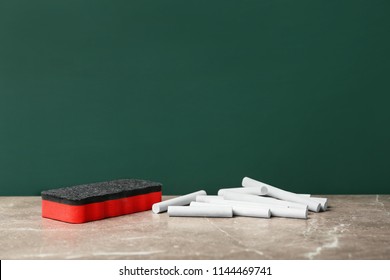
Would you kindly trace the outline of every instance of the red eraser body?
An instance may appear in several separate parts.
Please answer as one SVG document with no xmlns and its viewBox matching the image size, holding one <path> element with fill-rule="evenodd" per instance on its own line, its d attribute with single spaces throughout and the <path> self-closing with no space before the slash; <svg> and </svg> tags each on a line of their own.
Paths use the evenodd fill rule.
<svg viewBox="0 0 390 280">
<path fill-rule="evenodd" d="M 82 223 L 143 211 L 150 210 L 153 204 L 161 201 L 162 194 L 161 189 L 162 185 L 151 181 L 131 179 L 122 179 L 119 180 L 89 184 L 51 190 L 42 192 L 42 217 L 48 218 L 70 223 Z"/>
</svg>

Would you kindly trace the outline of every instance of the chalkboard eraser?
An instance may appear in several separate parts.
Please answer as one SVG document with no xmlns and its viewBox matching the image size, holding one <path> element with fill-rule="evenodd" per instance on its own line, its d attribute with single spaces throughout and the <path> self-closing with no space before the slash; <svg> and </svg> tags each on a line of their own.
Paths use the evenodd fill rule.
<svg viewBox="0 0 390 280">
<path fill-rule="evenodd" d="M 153 204 L 161 201 L 162 193 L 162 185 L 159 183 L 145 180 L 131 179 L 120 179 L 111 181 L 87 184 L 43 191 L 41 194 L 42 200 L 42 217 L 61 221 L 69 223 L 82 223 L 143 211 L 150 210 Z"/>
</svg>

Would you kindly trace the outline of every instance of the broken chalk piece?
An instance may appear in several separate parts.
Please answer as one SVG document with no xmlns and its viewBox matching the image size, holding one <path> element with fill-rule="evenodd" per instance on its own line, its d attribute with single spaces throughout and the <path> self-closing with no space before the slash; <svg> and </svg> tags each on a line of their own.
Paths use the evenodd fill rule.
<svg viewBox="0 0 390 280">
<path fill-rule="evenodd" d="M 228 205 L 224 206 L 225 207 L 215 206 L 204 206 L 200 207 L 190 206 L 168 206 L 168 214 L 171 218 L 171 216 L 182 217 L 212 217 L 225 218 L 229 218 L 233 217 L 233 212 L 232 207 Z"/>
<path fill-rule="evenodd" d="M 218 191 L 218 195 L 221 196 L 227 191 L 229 191 L 241 193 L 257 195 L 266 195 L 268 191 L 267 187 L 263 186 L 257 186 L 253 187 L 249 187 L 243 188 L 245 187 L 235 188 L 227 188 L 221 189 Z"/>
<path fill-rule="evenodd" d="M 216 204 L 220 204 L 231 205 L 233 208 L 233 212 L 235 208 L 235 206 L 243 206 L 247 207 L 256 208 L 269 209 L 271 213 L 271 216 L 288 218 L 307 219 L 308 212 L 307 207 L 303 208 L 290 208 L 286 206 L 280 205 L 270 204 L 266 204 L 255 202 L 251 202 L 232 200 L 213 200 L 215 201 L 210 200 L 210 203 Z"/>
<path fill-rule="evenodd" d="M 202 190 L 195 192 L 185 195 L 177 197 L 157 203 L 153 204 L 152 209 L 153 213 L 157 214 L 163 212 L 167 211 L 169 205 L 170 206 L 182 206 L 187 205 L 191 202 L 196 200 L 196 196 L 201 195 L 207 195 L 206 191 Z"/>
<path fill-rule="evenodd" d="M 276 199 L 268 197 L 258 196 L 249 194 L 245 194 L 233 192 L 225 192 L 223 198 L 229 200 L 234 200 L 251 202 L 267 204 L 271 204 L 281 206 L 286 206 L 290 208 L 301 208 L 306 209 L 307 205 Z"/>
<path fill-rule="evenodd" d="M 233 215 L 236 216 L 252 217 L 261 218 L 269 218 L 271 217 L 271 213 L 269 208 L 255 207 L 246 206 L 242 205 L 231 205 L 231 206 L 233 210 Z M 229 204 L 217 204 L 210 202 L 206 203 L 202 202 L 191 202 L 190 206 L 201 207 L 207 206 L 209 205 L 223 207 Z"/>
<path fill-rule="evenodd" d="M 267 187 L 268 191 L 267 195 L 275 198 L 296 203 L 304 204 L 307 205 L 309 210 L 315 212 L 319 212 L 321 208 L 321 207 L 320 203 L 310 198 L 298 195 L 298 194 L 283 190 L 272 186 L 247 177 L 244 177 L 242 182 L 242 186 L 245 187 L 263 186 Z"/>
<path fill-rule="evenodd" d="M 225 199 L 221 196 L 213 195 L 197 195 L 196 198 L 196 202 L 207 202 L 215 200 L 221 200 Z"/>
</svg>

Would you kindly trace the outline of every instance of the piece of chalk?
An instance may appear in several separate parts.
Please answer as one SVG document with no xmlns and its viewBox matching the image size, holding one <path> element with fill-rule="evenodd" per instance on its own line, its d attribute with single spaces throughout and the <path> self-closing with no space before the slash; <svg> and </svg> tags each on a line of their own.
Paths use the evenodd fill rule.
<svg viewBox="0 0 390 280">
<path fill-rule="evenodd" d="M 304 197 L 309 197 L 314 200 L 319 202 L 321 205 L 321 209 L 322 211 L 326 211 L 328 206 L 328 199 L 326 198 L 318 197 L 314 197 L 310 195 L 312 194 L 297 194 Z"/>
<path fill-rule="evenodd" d="M 242 182 L 242 186 L 245 187 L 252 187 L 256 186 L 261 187 L 267 187 L 268 191 L 267 195 L 276 198 L 283 200 L 307 205 L 310 211 L 319 212 L 321 208 L 321 206 L 319 202 L 315 201 L 310 198 L 301 196 L 295 193 L 294 193 L 280 189 L 250 178 L 248 177 L 244 177 Z"/>
<path fill-rule="evenodd" d="M 223 199 L 225 200 L 213 200 L 215 201 L 210 200 L 210 203 L 217 204 L 221 204 L 230 205 L 234 208 L 236 206 L 241 206 L 255 208 L 270 209 L 271 215 L 271 216 L 289 218 L 306 219 L 307 217 L 308 212 L 307 207 L 303 208 L 290 208 L 286 206 L 280 205 L 276 205 L 259 203 L 242 201 L 231 200 L 227 200 Z"/>
<path fill-rule="evenodd" d="M 270 209 L 268 208 L 252 207 L 240 205 L 231 205 L 233 211 L 233 215 L 238 216 L 250 217 L 265 218 L 270 218 L 271 214 Z M 216 204 L 209 202 L 191 202 L 190 206 L 197 206 L 202 207 L 210 205 L 215 206 L 223 207 L 228 204 Z"/>
<path fill-rule="evenodd" d="M 197 195 L 196 198 L 196 202 L 206 202 L 211 201 L 216 199 L 221 200 L 223 200 L 223 197 L 222 196 L 212 195 Z"/>
<path fill-rule="evenodd" d="M 321 207 L 322 212 L 323 211 L 326 211 L 328 206 L 328 200 L 327 198 L 313 197 L 309 197 L 312 199 L 320 203 Z"/>
<path fill-rule="evenodd" d="M 327 203 L 328 201 L 328 199 L 323 197 L 315 197 L 310 195 L 304 194 L 298 194 L 301 196 L 306 197 L 310 197 L 312 199 L 321 203 Z"/>
<path fill-rule="evenodd" d="M 182 206 L 190 204 L 191 201 L 195 201 L 196 200 L 196 196 L 201 195 L 207 195 L 206 191 L 202 190 L 195 192 L 164 201 L 157 203 L 153 204 L 152 209 L 153 213 L 157 214 L 163 212 L 167 211 L 169 205 L 170 206 Z"/>
<path fill-rule="evenodd" d="M 314 200 L 325 203 L 326 201 L 327 203 L 328 199 L 323 197 L 316 197 L 309 194 L 297 194 L 304 197 L 309 197 Z"/>
<path fill-rule="evenodd" d="M 168 214 L 171 218 L 171 216 L 184 217 L 222 217 L 229 218 L 233 217 L 233 211 L 231 206 L 227 205 L 225 207 L 215 206 L 210 205 L 210 206 L 195 207 L 187 206 L 168 206 Z"/>
<path fill-rule="evenodd" d="M 242 188 L 244 187 L 236 188 L 228 188 L 220 189 L 218 192 L 218 196 L 223 196 L 223 194 L 227 191 L 237 192 L 241 193 L 257 195 L 266 195 L 268 189 L 264 186 L 260 187 L 252 187 Z"/>
<path fill-rule="evenodd" d="M 221 204 L 235 205 L 239 204 L 242 206 L 253 206 L 267 209 L 272 207 L 289 208 L 289 207 L 285 205 L 281 205 L 269 204 L 257 202 L 250 202 L 237 200 L 227 199 L 209 199 L 208 201 L 204 201 L 204 203 Z M 298 208 L 301 209 L 306 209 L 304 208 Z"/>
<path fill-rule="evenodd" d="M 225 192 L 223 197 L 225 198 L 223 199 L 234 200 L 252 202 L 258 203 L 269 204 L 286 206 L 292 208 L 302 208 L 306 209 L 307 205 L 291 202 L 281 200 L 272 198 L 253 195 L 248 194 L 244 194 L 233 192 Z"/>
</svg>

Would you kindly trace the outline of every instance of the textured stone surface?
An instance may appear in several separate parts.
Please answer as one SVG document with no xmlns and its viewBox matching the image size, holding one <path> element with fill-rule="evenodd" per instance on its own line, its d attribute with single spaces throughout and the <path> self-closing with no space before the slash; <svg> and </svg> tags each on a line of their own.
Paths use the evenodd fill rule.
<svg viewBox="0 0 390 280">
<path fill-rule="evenodd" d="M 345 196 L 328 196 L 330 207 L 329 211 L 322 213 L 310 213 L 308 220 L 286 219 L 282 218 L 262 219 L 240 217 L 230 218 L 169 218 L 166 213 L 157 215 L 149 211 L 79 225 L 69 224 L 41 218 L 40 197 L 0 197 L 0 259 L 390 259 L 390 195 L 363 195 Z"/>
</svg>

